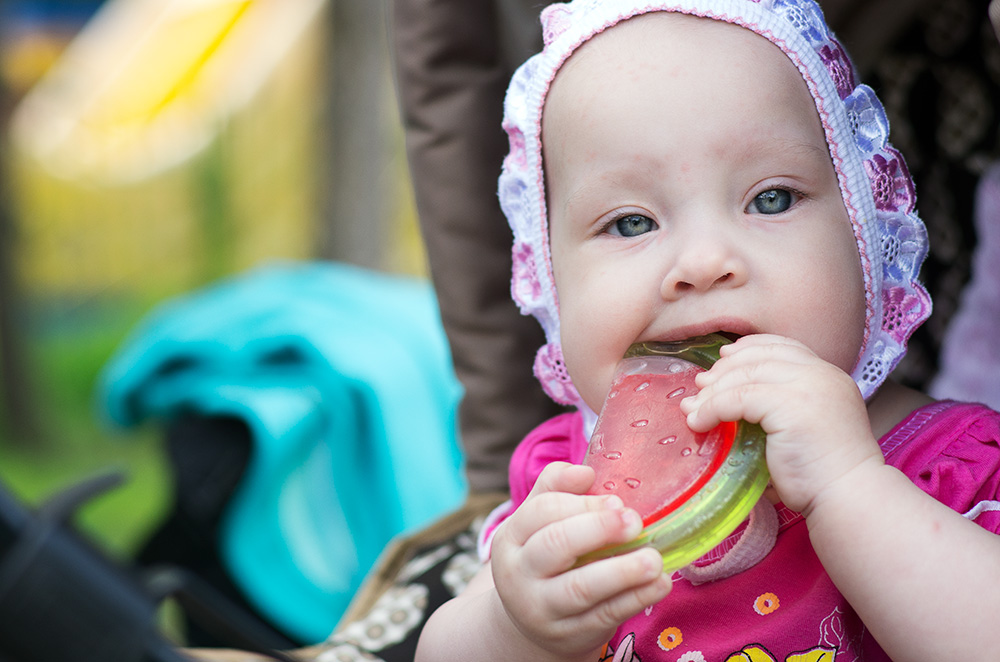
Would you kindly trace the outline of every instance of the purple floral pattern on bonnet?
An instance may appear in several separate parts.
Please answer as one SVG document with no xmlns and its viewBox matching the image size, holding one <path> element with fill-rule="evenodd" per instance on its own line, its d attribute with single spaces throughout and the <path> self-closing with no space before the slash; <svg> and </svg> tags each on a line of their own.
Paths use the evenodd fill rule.
<svg viewBox="0 0 1000 662">
<path fill-rule="evenodd" d="M 851 131 L 855 138 L 855 143 L 863 156 L 867 157 L 886 146 L 889 132 L 888 120 L 883 107 L 874 92 L 869 86 L 862 84 L 857 87 L 844 101 L 848 115 Z"/>
<path fill-rule="evenodd" d="M 531 307 L 541 298 L 541 286 L 538 279 L 535 259 L 532 247 L 528 244 L 519 241 L 514 247 L 512 254 L 513 272 L 512 293 L 516 302 L 522 307 Z"/>
<path fill-rule="evenodd" d="M 850 96 L 856 86 L 853 68 L 841 44 L 832 39 L 830 44 L 822 46 L 819 51 L 819 55 L 826 66 L 836 87 L 838 94 L 842 100 Z"/>
<path fill-rule="evenodd" d="M 872 158 L 865 161 L 864 166 L 872 185 L 872 189 L 876 207 L 881 211 L 888 211 L 908 213 L 913 211 L 915 203 L 915 191 L 912 179 L 901 155 L 894 148 L 886 147 L 883 154 L 875 154 Z"/>
<path fill-rule="evenodd" d="M 503 127 L 507 134 L 509 142 L 509 152 L 505 159 L 504 166 L 510 168 L 516 166 L 524 168 L 527 162 L 527 157 L 525 143 L 525 139 L 522 131 L 515 126 L 506 123 Z"/>
<path fill-rule="evenodd" d="M 541 384 L 545 392 L 555 401 L 561 404 L 572 405 L 580 402 L 580 397 L 568 374 L 561 350 L 561 345 L 554 343 L 548 343 L 541 348 L 536 355 L 534 366 L 534 374 Z"/>
<path fill-rule="evenodd" d="M 921 319 L 925 311 L 925 307 L 920 298 L 901 287 L 893 287 L 883 292 L 884 310 L 883 328 L 889 336 L 899 344 L 903 344 L 908 338 L 915 323 Z"/>
<path fill-rule="evenodd" d="M 923 256 L 923 252 L 926 248 L 926 237 L 920 229 L 911 225 L 900 224 L 896 219 L 892 219 L 885 229 L 882 248 L 884 260 L 883 266 L 886 279 L 893 283 L 906 283 L 911 274 L 918 272 Z"/>
<path fill-rule="evenodd" d="M 784 18 L 801 34 L 811 43 L 826 42 L 827 36 L 824 19 L 816 6 L 783 0 L 777 0 L 774 5 L 775 10 L 783 14 Z"/>
<path fill-rule="evenodd" d="M 543 43 L 547 45 L 551 43 L 569 28 L 571 16 L 571 11 L 566 5 L 560 4 L 552 4 L 545 8 L 541 14 L 541 19 L 543 31 Z"/>
</svg>

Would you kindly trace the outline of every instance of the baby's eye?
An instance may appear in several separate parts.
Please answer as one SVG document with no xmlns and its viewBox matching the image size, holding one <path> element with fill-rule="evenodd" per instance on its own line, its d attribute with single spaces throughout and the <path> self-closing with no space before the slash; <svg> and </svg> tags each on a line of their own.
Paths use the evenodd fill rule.
<svg viewBox="0 0 1000 662">
<path fill-rule="evenodd" d="M 629 214 L 613 221 L 608 228 L 608 233 L 615 236 L 630 237 L 635 237 L 655 230 L 658 226 L 653 220 L 645 216 L 638 214 Z"/>
<path fill-rule="evenodd" d="M 776 188 L 767 190 L 757 195 L 747 207 L 747 212 L 768 215 L 781 213 L 789 209 L 796 199 L 796 195 L 789 190 Z"/>
</svg>

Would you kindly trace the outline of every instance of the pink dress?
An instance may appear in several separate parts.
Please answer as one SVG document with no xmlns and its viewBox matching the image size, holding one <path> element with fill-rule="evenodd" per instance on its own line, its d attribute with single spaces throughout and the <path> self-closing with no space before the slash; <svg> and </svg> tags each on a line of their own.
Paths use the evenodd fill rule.
<svg viewBox="0 0 1000 662">
<path fill-rule="evenodd" d="M 889 659 L 830 580 L 811 547 L 804 518 L 778 504 L 780 527 L 776 545 L 765 559 L 746 572 L 714 582 L 695 585 L 676 575 L 672 595 L 624 623 L 614 636 L 603 659 L 619 661 L 720 662 L 827 662 L 880 661 Z M 1000 414 L 982 405 L 941 401 L 916 410 L 878 442 L 889 464 L 898 468 L 925 492 L 992 532 L 1000 533 Z M 488 535 L 525 498 L 544 466 L 553 461 L 582 462 L 587 445 L 580 415 L 575 413 L 552 418 L 528 435 L 515 452 L 510 466 L 511 502 L 497 509 L 484 529 Z M 716 559 L 735 541 L 736 533 L 702 560 Z"/>
</svg>

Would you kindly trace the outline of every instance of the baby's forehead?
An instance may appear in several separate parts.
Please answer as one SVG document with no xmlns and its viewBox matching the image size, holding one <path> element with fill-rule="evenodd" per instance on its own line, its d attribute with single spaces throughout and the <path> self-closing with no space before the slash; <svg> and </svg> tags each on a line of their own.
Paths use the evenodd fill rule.
<svg viewBox="0 0 1000 662">
<path fill-rule="evenodd" d="M 725 44 L 733 48 L 743 47 L 750 55 L 763 44 L 770 44 L 769 40 L 750 29 L 728 21 L 677 12 L 660 10 L 641 14 L 621 20 L 602 30 L 578 46 L 563 67 L 572 66 L 573 59 L 578 59 L 579 54 L 591 52 L 597 57 L 607 54 L 609 49 L 637 49 L 660 43 L 667 44 L 678 41 L 697 42 L 701 48 L 707 51 Z"/>
<path fill-rule="evenodd" d="M 692 58 L 719 57 L 731 62 L 733 70 L 767 66 L 781 66 L 797 74 L 792 78 L 802 80 L 797 68 L 780 48 L 752 30 L 726 21 L 669 11 L 653 11 L 620 21 L 596 34 L 576 47 L 556 70 L 548 95 L 563 85 L 564 80 L 575 77 L 596 82 L 601 69 L 608 70 L 609 75 L 646 76 L 654 84 L 656 77 L 685 66 Z M 629 61 L 644 65 L 626 71 Z"/>
<path fill-rule="evenodd" d="M 699 69 L 708 61 L 715 64 L 709 79 L 696 81 L 700 93 L 707 87 L 721 90 L 747 78 L 760 80 L 777 96 L 812 94 L 797 67 L 783 50 L 766 38 L 743 26 L 720 20 L 667 11 L 654 11 L 620 21 L 596 34 L 573 49 L 558 67 L 545 95 L 541 124 L 548 124 L 554 105 L 572 108 L 586 103 L 588 99 L 603 101 L 623 83 L 636 81 L 648 86 L 675 87 L 677 95 L 690 95 L 692 80 L 684 75 L 690 69 Z"/>
</svg>

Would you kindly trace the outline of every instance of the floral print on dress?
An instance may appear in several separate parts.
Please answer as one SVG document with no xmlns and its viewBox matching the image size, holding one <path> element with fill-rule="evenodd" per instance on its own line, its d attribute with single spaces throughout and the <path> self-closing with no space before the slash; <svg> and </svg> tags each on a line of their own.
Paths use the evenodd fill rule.
<svg viewBox="0 0 1000 662">
<path fill-rule="evenodd" d="M 760 644 L 750 644 L 727 658 L 725 662 L 782 662 Z M 784 658 L 784 662 L 834 662 L 837 653 L 837 649 L 821 646 L 807 650 L 790 654 Z"/>
<path fill-rule="evenodd" d="M 683 643 L 683 635 L 680 629 L 676 627 L 669 627 L 661 631 L 657 639 L 657 644 L 661 650 L 666 651 L 672 650 Z"/>
<path fill-rule="evenodd" d="M 765 616 L 775 612 L 780 606 L 780 600 L 773 592 L 765 592 L 756 598 L 753 605 L 753 609 L 758 615 Z"/>
<path fill-rule="evenodd" d="M 840 654 L 840 659 L 846 662 L 855 662 L 863 659 L 860 645 L 865 633 L 865 628 L 855 613 L 852 618 L 858 622 L 854 628 L 847 626 L 849 618 L 838 606 L 820 623 L 821 642 L 830 650 L 834 650 Z M 857 632 L 853 637 L 849 637 L 848 632 Z M 829 658 L 832 662 L 837 653 L 833 657 Z"/>
<path fill-rule="evenodd" d="M 641 662 L 641 659 L 634 653 L 635 633 L 630 633 L 621 641 L 617 649 L 612 648 L 610 645 L 606 647 L 605 655 L 599 658 L 599 662 Z"/>
</svg>

